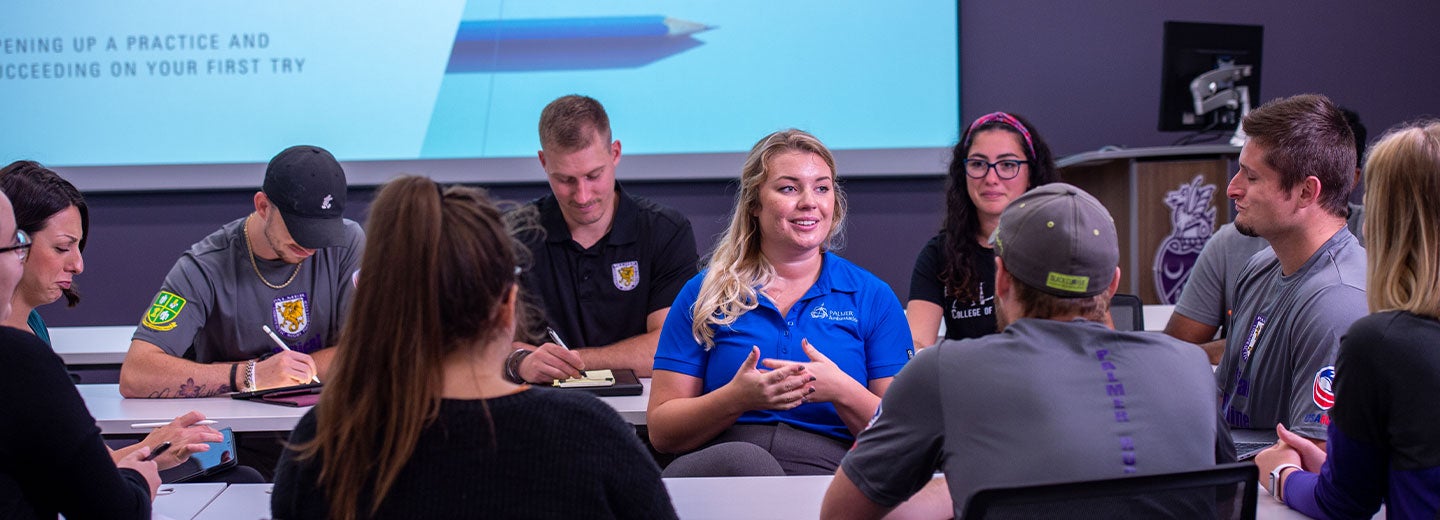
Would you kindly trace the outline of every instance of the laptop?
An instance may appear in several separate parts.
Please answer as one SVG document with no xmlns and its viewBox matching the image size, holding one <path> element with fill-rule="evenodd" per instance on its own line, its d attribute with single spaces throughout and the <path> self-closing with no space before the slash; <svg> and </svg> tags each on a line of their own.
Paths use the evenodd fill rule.
<svg viewBox="0 0 1440 520">
<path fill-rule="evenodd" d="M 1277 442 L 1278 436 L 1274 429 L 1244 429 L 1232 428 L 1230 433 L 1234 444 L 1237 460 L 1243 461 L 1252 459 L 1262 450 L 1271 446 Z"/>
</svg>

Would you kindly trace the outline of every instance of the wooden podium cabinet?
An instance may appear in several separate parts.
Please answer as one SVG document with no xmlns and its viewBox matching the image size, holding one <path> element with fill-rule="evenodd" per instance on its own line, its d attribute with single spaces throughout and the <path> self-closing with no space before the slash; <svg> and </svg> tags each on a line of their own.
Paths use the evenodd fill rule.
<svg viewBox="0 0 1440 520">
<path fill-rule="evenodd" d="M 1105 205 L 1115 220 L 1119 240 L 1121 276 L 1120 292 L 1138 295 L 1145 304 L 1175 303 L 1161 296 L 1163 290 L 1178 300 L 1179 289 L 1204 243 L 1218 226 L 1231 220 L 1231 207 L 1225 192 L 1241 148 L 1228 145 L 1205 145 L 1108 150 L 1082 153 L 1064 158 L 1057 163 L 1062 180 L 1086 190 Z"/>
</svg>

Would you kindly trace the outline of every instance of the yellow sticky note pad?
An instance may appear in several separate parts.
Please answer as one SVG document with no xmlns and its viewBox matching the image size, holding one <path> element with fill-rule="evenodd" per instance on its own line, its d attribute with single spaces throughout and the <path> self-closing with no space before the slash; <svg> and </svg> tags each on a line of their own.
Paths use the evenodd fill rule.
<svg viewBox="0 0 1440 520">
<path fill-rule="evenodd" d="M 556 380 L 551 384 L 555 387 L 570 388 L 612 386 L 615 384 L 615 378 L 612 371 L 608 369 L 601 370 L 585 370 L 585 377 L 576 378 L 572 378 L 565 380 Z"/>
</svg>

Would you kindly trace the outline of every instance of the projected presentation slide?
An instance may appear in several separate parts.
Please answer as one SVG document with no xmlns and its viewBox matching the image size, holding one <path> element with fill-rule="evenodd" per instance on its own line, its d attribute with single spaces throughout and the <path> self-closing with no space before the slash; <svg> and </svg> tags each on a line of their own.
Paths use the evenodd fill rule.
<svg viewBox="0 0 1440 520">
<path fill-rule="evenodd" d="M 767 132 L 792 126 L 812 131 L 837 150 L 931 148 L 950 146 L 959 132 L 957 4 L 951 0 L 876 2 L 865 0 L 524 1 L 464 0 L 393 2 L 322 0 L 243 2 L 57 0 L 0 4 L 0 90 L 8 123 L 0 142 L 0 160 L 34 159 L 56 167 L 263 163 L 285 146 L 302 143 L 324 146 L 345 162 L 534 157 L 539 146 L 536 125 L 542 106 L 559 96 L 576 92 L 604 102 L 627 155 L 741 153 Z"/>
</svg>

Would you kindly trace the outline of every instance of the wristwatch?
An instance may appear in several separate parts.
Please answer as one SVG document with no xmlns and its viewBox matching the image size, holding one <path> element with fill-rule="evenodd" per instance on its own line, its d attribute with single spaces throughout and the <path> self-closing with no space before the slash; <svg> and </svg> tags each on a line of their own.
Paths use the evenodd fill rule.
<svg viewBox="0 0 1440 520">
<path fill-rule="evenodd" d="M 506 357 L 504 376 L 512 382 L 520 384 L 526 383 L 519 371 L 520 363 L 533 352 L 526 349 L 517 349 L 511 353 Z"/>
<path fill-rule="evenodd" d="M 251 392 L 257 390 L 256 385 L 255 374 L 256 360 L 250 360 L 246 362 L 246 369 L 244 381 L 244 391 Z"/>
<path fill-rule="evenodd" d="M 1282 490 L 1280 488 L 1282 484 L 1282 476 L 1285 469 L 1293 468 L 1299 470 L 1303 468 L 1295 464 L 1287 463 L 1275 467 L 1270 473 L 1268 489 L 1272 497 L 1283 504 L 1284 503 Z"/>
</svg>

